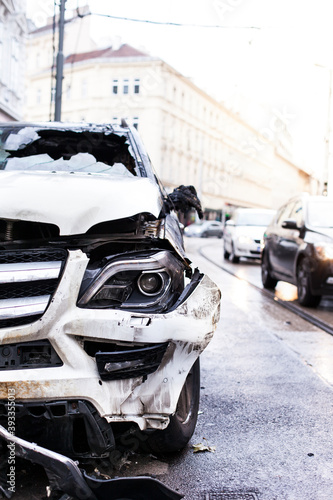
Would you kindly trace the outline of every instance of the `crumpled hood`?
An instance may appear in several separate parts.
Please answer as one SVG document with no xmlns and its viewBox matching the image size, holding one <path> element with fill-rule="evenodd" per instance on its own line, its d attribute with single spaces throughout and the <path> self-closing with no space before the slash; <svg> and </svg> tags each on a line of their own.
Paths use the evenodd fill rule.
<svg viewBox="0 0 333 500">
<path fill-rule="evenodd" d="M 101 222 L 125 218 L 141 213 L 149 213 L 158 218 L 163 202 L 158 187 L 149 178 L 113 176 L 94 174 L 47 172 L 9 171 L 0 171 L 0 218 L 27 221 L 50 223 L 58 226 L 62 235 L 71 235 L 84 233 L 91 227 Z"/>
</svg>

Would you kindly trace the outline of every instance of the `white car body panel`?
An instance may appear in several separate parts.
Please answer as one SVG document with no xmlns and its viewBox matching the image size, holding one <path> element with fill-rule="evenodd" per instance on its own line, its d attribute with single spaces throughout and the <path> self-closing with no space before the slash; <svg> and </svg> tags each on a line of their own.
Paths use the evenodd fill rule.
<svg viewBox="0 0 333 500">
<path fill-rule="evenodd" d="M 240 257 L 251 258 L 260 258 L 261 250 L 261 243 L 263 238 L 264 232 L 275 212 L 274 210 L 264 209 L 238 208 L 235 212 L 231 221 L 226 223 L 223 236 L 224 242 L 224 251 L 238 258 Z M 257 224 L 244 223 L 244 219 L 251 222 L 255 221 Z M 264 219 L 267 219 L 267 225 L 262 225 Z M 243 222 L 239 221 L 242 219 L 243 217 Z"/>
<path fill-rule="evenodd" d="M 168 422 L 168 416 L 175 411 L 178 398 L 188 372 L 194 362 L 210 341 L 219 315 L 220 293 L 217 287 L 206 275 L 192 294 L 175 310 L 164 314 L 148 315 L 116 310 L 101 310 L 81 309 L 76 306 L 77 298 L 83 276 L 88 260 L 87 256 L 79 250 L 71 252 L 56 294 L 41 319 L 29 325 L 13 328 L 1 328 L 1 344 L 30 341 L 47 338 L 60 356 L 64 364 L 60 367 L 7 371 L 1 373 L 0 399 L 7 398 L 9 386 L 15 390 L 16 401 L 29 401 L 58 400 L 76 397 L 91 401 L 101 414 L 110 421 L 136 421 L 141 428 L 164 428 Z M 139 377 L 127 380 L 101 381 L 95 362 L 82 348 L 78 338 L 147 343 L 171 341 L 165 356 L 165 361 L 156 372 L 150 374 L 145 382 Z M 145 324 L 146 318 L 150 318 L 149 325 Z"/>
<path fill-rule="evenodd" d="M 233 242 L 235 250 L 235 255 L 245 257 L 254 257 L 255 254 L 251 252 L 260 252 L 260 243 L 258 243 L 254 240 L 261 241 L 263 236 L 264 230 L 266 228 L 255 226 L 239 226 L 235 227 L 229 226 L 227 231 L 225 231 L 225 238 L 224 242 L 225 248 L 230 254 L 232 250 L 231 242 Z M 242 238 L 249 238 L 249 241 L 242 241 Z"/>
<path fill-rule="evenodd" d="M 0 209 L 1 217 L 8 219 L 39 222 L 55 224 L 59 227 L 61 235 L 82 234 L 96 224 L 107 221 L 121 219 L 141 213 L 146 212 L 158 217 L 160 211 L 162 207 L 162 200 L 157 186 L 149 178 L 112 176 L 99 174 L 92 175 L 76 173 L 72 174 L 59 172 L 0 171 L 0 182 L 2 190 L 0 201 Z"/>
</svg>

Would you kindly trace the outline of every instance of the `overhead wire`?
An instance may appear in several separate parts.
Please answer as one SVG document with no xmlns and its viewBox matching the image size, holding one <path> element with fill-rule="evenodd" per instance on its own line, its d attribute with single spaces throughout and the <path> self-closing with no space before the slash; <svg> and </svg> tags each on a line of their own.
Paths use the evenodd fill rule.
<svg viewBox="0 0 333 500">
<path fill-rule="evenodd" d="M 181 27 L 207 28 L 237 29 L 261 29 L 260 27 L 252 26 L 232 26 L 220 25 L 204 24 L 184 23 L 180 23 L 165 21 L 159 21 L 143 19 L 139 19 L 127 17 L 117 16 L 112 15 L 93 12 L 88 12 L 84 14 L 77 13 L 78 17 L 84 17 L 90 15 L 126 21 L 143 23 L 168 26 Z"/>
</svg>

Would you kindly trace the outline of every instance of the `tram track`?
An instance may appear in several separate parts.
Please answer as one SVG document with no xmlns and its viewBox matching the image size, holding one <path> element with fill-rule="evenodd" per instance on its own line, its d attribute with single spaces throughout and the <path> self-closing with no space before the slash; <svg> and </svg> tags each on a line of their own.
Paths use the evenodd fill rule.
<svg viewBox="0 0 333 500">
<path fill-rule="evenodd" d="M 259 291 L 263 295 L 286 309 L 287 309 L 308 322 L 333 336 L 333 326 L 329 323 L 316 316 L 308 310 L 297 304 L 286 301 L 281 299 L 274 294 L 274 292 L 270 291 L 259 286 L 245 278 L 239 276 L 229 268 L 218 263 L 213 259 L 208 256 L 203 250 L 208 246 L 206 245 L 199 248 L 198 251 L 201 256 L 221 269 L 231 275 L 237 278 L 242 281 L 244 281 Z"/>
</svg>

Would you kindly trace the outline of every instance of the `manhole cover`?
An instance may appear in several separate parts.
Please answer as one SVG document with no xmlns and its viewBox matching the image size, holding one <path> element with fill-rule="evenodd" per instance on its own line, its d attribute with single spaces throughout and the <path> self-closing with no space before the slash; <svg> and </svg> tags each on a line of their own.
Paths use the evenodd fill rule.
<svg viewBox="0 0 333 500">
<path fill-rule="evenodd" d="M 252 492 L 220 492 L 213 491 L 209 492 L 203 493 L 199 500 L 258 500 L 258 498 L 256 494 Z"/>
</svg>

